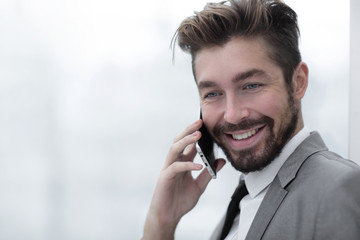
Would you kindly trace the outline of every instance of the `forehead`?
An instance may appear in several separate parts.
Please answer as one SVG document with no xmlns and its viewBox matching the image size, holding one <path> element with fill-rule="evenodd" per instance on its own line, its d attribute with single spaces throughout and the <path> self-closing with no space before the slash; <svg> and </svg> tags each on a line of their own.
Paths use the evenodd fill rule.
<svg viewBox="0 0 360 240">
<path fill-rule="evenodd" d="M 252 39 L 236 37 L 221 46 L 217 46 L 205 47 L 196 54 L 193 63 L 194 74 L 197 82 L 211 78 L 221 77 L 222 78 L 230 77 L 240 72 L 244 72 L 253 69 L 260 69 L 265 71 L 263 72 L 271 71 L 271 69 L 278 68 L 273 60 L 269 56 L 269 48 L 265 41 L 261 38 L 250 38 Z"/>
</svg>

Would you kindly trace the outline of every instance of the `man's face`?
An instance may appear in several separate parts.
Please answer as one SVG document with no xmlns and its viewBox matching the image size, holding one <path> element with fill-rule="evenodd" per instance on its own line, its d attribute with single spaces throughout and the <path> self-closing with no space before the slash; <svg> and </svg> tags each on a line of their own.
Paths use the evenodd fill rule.
<svg viewBox="0 0 360 240">
<path fill-rule="evenodd" d="M 293 96 L 288 91 L 281 69 L 268 57 L 264 41 L 259 38 L 254 39 L 234 38 L 226 44 L 204 49 L 197 53 L 194 65 L 199 92 L 204 123 L 217 144 L 223 149 L 229 160 L 236 169 L 243 172 L 249 172 L 259 170 L 266 166 L 278 155 L 285 144 L 297 131 L 298 110 L 295 104 Z"/>
</svg>

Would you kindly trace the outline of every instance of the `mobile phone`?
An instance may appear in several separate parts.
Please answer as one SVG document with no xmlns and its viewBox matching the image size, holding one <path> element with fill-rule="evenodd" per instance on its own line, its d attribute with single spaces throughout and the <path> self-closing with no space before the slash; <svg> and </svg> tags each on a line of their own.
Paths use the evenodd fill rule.
<svg viewBox="0 0 360 240">
<path fill-rule="evenodd" d="M 215 179 L 216 177 L 216 161 L 214 151 L 214 142 L 206 127 L 203 122 L 203 124 L 199 131 L 200 131 L 202 136 L 201 137 L 198 141 L 196 145 L 196 147 L 197 151 L 205 165 L 212 178 Z M 200 111 L 200 119 L 202 119 L 202 115 Z"/>
</svg>

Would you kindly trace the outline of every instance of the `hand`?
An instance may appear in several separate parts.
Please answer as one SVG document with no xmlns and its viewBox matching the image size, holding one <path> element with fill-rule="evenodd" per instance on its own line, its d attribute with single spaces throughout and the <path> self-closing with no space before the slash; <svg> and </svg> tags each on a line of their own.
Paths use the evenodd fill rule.
<svg viewBox="0 0 360 240">
<path fill-rule="evenodd" d="M 193 162 L 196 152 L 195 143 L 201 138 L 201 133 L 198 131 L 202 124 L 202 120 L 199 120 L 186 128 L 179 136 L 175 138 L 174 142 L 169 152 L 164 166 L 159 177 L 148 214 L 144 229 L 144 239 L 172 239 L 177 225 L 181 218 L 194 207 L 211 179 L 211 177 L 207 170 L 203 170 L 195 180 L 191 174 L 191 171 L 198 171 L 202 169 L 202 165 Z M 225 159 L 218 159 L 217 171 L 221 169 L 225 163 Z"/>
</svg>

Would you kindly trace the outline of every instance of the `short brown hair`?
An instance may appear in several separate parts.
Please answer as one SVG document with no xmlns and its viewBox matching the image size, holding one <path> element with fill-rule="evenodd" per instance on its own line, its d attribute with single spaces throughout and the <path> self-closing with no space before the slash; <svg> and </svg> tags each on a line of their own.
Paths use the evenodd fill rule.
<svg viewBox="0 0 360 240">
<path fill-rule="evenodd" d="M 214 46 L 220 46 L 225 44 L 234 37 L 242 37 L 249 38 L 262 37 L 269 46 L 269 56 L 282 70 L 287 84 L 291 89 L 291 81 L 294 70 L 301 61 L 301 57 L 298 45 L 298 39 L 300 34 L 297 22 L 297 14 L 288 6 L 280 0 L 231 0 L 218 3 L 208 3 L 201 12 L 195 12 L 195 15 L 187 18 L 182 22 L 174 36 L 173 41 L 173 45 L 177 41 L 182 50 L 190 53 L 192 57 L 194 77 L 196 78 L 194 69 L 194 61 L 197 53 L 204 48 Z"/>
</svg>

